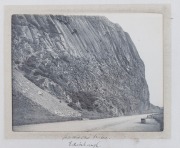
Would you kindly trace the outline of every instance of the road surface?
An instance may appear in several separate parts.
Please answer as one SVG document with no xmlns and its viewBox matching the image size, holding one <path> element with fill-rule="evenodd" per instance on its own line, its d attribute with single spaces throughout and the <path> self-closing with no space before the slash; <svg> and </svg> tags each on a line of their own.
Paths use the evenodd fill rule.
<svg viewBox="0 0 180 148">
<path fill-rule="evenodd" d="M 120 117 L 112 118 L 93 120 L 71 121 L 65 122 L 48 123 L 36 124 L 18 126 L 14 126 L 13 129 L 15 131 L 112 131 L 131 132 L 147 132 L 160 131 L 160 124 L 158 123 L 153 119 L 149 119 L 145 120 L 148 122 L 146 124 L 142 124 L 141 122 L 141 118 L 145 118 L 147 117 L 147 113 L 143 115 L 124 116 Z"/>
</svg>

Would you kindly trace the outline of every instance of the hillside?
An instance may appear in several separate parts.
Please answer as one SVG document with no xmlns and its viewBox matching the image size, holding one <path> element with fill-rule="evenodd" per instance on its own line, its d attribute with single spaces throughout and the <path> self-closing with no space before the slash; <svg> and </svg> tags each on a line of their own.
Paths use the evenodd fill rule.
<svg viewBox="0 0 180 148">
<path fill-rule="evenodd" d="M 37 123 L 61 121 L 66 121 L 70 120 L 81 119 L 81 113 L 80 113 L 69 107 L 66 103 L 62 102 L 55 97 L 43 90 L 38 87 L 30 81 L 24 77 L 21 73 L 14 69 L 13 72 L 14 79 L 13 80 L 13 125 L 19 125 Z"/>
<path fill-rule="evenodd" d="M 44 96 L 39 95 L 34 96 L 26 95 L 26 97 L 34 101 L 35 98 L 41 100 L 41 106 L 44 107 L 52 113 L 55 109 L 63 107 L 56 104 L 58 101 L 63 102 L 63 106 L 68 107 L 77 113 L 88 118 L 98 115 L 96 118 L 100 118 L 136 114 L 148 112 L 151 108 L 148 86 L 145 77 L 145 67 L 128 33 L 123 31 L 119 25 L 111 22 L 106 18 L 102 16 L 73 16 L 51 15 L 12 15 L 12 41 L 13 65 L 16 70 L 13 74 L 14 81 L 18 79 L 18 75 L 22 75 L 26 79 L 33 84 L 34 91 L 41 90 L 40 92 L 43 92 Z M 43 97 L 46 96 L 46 101 L 53 104 L 51 109 L 44 105 Z M 17 90 L 22 93 L 27 84 L 22 87 Z M 19 80 L 16 81 L 17 85 L 14 89 L 18 86 Z"/>
</svg>

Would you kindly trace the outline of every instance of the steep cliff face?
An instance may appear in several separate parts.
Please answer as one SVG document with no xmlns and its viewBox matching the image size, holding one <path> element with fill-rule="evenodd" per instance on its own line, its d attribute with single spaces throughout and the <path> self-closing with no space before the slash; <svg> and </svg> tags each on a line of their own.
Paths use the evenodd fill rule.
<svg viewBox="0 0 180 148">
<path fill-rule="evenodd" d="M 144 65 L 128 33 L 124 32 L 120 26 L 111 22 L 107 18 L 100 16 L 66 16 L 44 15 L 12 15 L 12 38 L 13 66 L 28 79 L 42 89 L 61 100 L 65 102 L 72 108 L 81 112 L 85 111 L 101 113 L 112 116 L 117 116 L 129 114 L 133 114 L 146 112 L 150 107 L 148 86 L 145 79 L 145 70 Z"/>
</svg>

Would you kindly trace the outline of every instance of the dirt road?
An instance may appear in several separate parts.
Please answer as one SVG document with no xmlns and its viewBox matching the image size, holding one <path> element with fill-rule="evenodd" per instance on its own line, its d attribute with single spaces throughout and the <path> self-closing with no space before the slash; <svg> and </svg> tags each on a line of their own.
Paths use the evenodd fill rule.
<svg viewBox="0 0 180 148">
<path fill-rule="evenodd" d="M 160 131 L 160 125 L 153 119 L 147 119 L 147 123 L 145 124 L 143 124 L 139 121 L 141 121 L 141 118 L 145 118 L 148 116 L 144 114 L 144 115 L 125 116 L 121 117 L 104 119 L 94 120 L 73 121 L 63 122 L 50 123 L 36 124 L 30 125 L 14 126 L 13 129 L 15 131 L 127 131 L 132 132 L 137 131 L 143 132 L 150 131 L 148 132 L 156 131 Z"/>
</svg>

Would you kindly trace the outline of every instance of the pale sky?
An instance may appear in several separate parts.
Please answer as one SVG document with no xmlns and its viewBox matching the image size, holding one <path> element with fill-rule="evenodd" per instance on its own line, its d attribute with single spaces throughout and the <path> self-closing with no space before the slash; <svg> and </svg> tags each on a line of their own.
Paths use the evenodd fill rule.
<svg viewBox="0 0 180 148">
<path fill-rule="evenodd" d="M 122 13 L 120 14 L 102 14 L 104 15 L 110 20 L 115 23 L 117 23 L 122 27 L 124 31 L 128 32 L 138 51 L 141 58 L 145 64 L 145 73 L 147 82 L 149 87 L 150 95 L 150 102 L 155 105 L 162 107 L 163 105 L 163 29 L 162 27 L 163 23 L 163 19 L 161 14 L 141 13 L 128 13 Z"/>
</svg>

